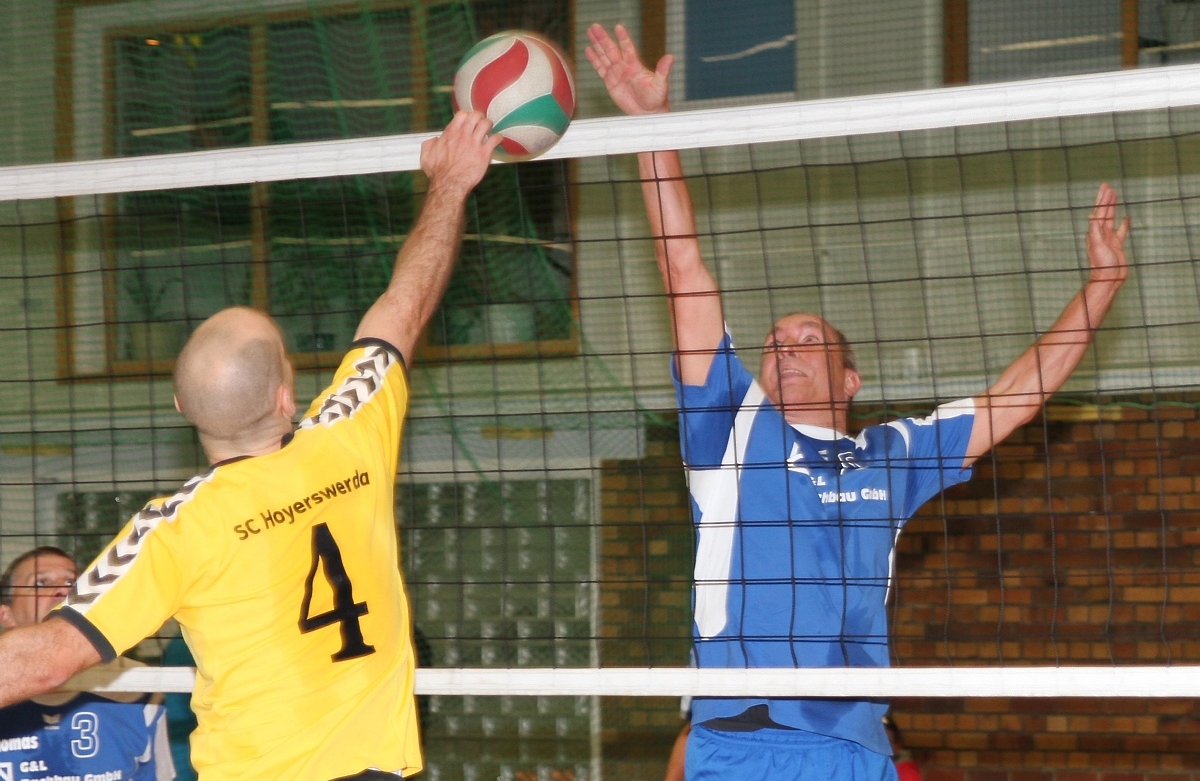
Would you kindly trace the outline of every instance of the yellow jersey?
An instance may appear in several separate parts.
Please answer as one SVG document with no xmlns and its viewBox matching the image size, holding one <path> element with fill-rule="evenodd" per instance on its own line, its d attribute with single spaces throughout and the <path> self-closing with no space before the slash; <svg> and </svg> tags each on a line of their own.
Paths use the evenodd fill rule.
<svg viewBox="0 0 1200 781">
<path fill-rule="evenodd" d="M 276 453 L 221 462 L 185 484 L 175 495 L 148 503 L 84 573 L 58 613 L 83 631 L 106 660 L 125 651 L 175 616 L 197 661 L 197 683 L 191 699 L 199 724 L 191 739 L 193 763 L 204 781 L 281 779 L 323 781 L 372 769 L 409 776 L 422 769 L 413 688 L 414 658 L 408 602 L 400 574 L 394 515 L 394 487 L 408 388 L 404 363 L 393 348 L 378 340 L 360 340 L 345 357 L 329 388 L 313 402 L 301 424 Z"/>
</svg>

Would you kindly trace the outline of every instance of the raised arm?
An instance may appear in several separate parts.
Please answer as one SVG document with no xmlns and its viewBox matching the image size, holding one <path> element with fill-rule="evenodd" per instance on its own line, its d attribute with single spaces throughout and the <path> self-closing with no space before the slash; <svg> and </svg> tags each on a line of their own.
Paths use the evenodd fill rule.
<svg viewBox="0 0 1200 781">
<path fill-rule="evenodd" d="M 52 616 L 43 622 L 0 632 L 0 707 L 4 707 L 56 688 L 66 682 L 71 676 L 101 661 L 99 653 L 77 628 L 63 619 Z"/>
<path fill-rule="evenodd" d="M 418 337 L 437 307 L 446 288 L 460 246 L 465 223 L 466 198 L 487 171 L 493 151 L 500 141 L 500 136 L 488 136 L 492 123 L 480 112 L 460 112 L 454 117 L 440 136 L 426 141 L 421 148 L 421 167 L 429 179 L 429 185 L 419 217 L 398 254 L 389 286 L 365 314 L 354 338 L 376 337 L 387 341 L 399 350 L 406 362 L 410 362 Z"/>
<path fill-rule="evenodd" d="M 713 353 L 724 333 L 723 315 L 718 287 L 701 256 L 693 207 L 677 151 L 638 154 L 639 171 L 648 219 L 655 238 L 655 254 L 666 289 L 681 382 L 690 385 L 702 385 L 712 362 Z M 590 42 L 585 52 L 617 106 L 628 114 L 664 113 L 669 111 L 669 74 L 674 58 L 670 55 L 663 56 L 653 72 L 642 64 L 635 45 L 623 25 L 614 27 L 615 40 L 597 23 L 588 29 Z"/>
<path fill-rule="evenodd" d="M 1097 195 L 1095 207 L 1090 217 L 1087 244 L 1090 272 L 1089 280 L 1070 302 L 1050 329 L 1010 365 L 985 393 L 975 398 L 977 411 L 964 464 L 968 466 L 1019 427 L 1032 419 L 1047 401 L 1063 384 L 1081 360 L 1129 273 L 1123 245 L 1129 229 L 1128 216 L 1117 224 L 1116 211 L 1117 194 L 1106 184 L 1101 184 Z"/>
</svg>

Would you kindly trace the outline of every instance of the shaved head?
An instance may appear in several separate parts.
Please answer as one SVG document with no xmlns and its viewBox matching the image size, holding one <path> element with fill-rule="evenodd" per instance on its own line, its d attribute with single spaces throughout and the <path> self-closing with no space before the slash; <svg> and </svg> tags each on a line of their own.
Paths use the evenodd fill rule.
<svg viewBox="0 0 1200 781">
<path fill-rule="evenodd" d="M 210 317 L 189 338 L 177 360 L 174 375 L 174 390 L 178 408 L 197 429 L 207 450 L 212 443 L 240 443 L 234 449 L 241 447 L 256 449 L 255 440 L 260 438 L 265 446 L 277 437 L 281 421 L 290 425 L 292 373 L 281 333 L 272 319 L 255 310 L 238 307 L 224 310 Z M 280 410 L 281 389 L 286 390 L 286 410 Z"/>
</svg>

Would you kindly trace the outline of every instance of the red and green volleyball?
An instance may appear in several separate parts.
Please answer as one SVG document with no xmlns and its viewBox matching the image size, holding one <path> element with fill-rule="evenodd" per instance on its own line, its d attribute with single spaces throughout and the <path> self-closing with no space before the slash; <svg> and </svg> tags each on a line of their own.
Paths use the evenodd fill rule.
<svg viewBox="0 0 1200 781">
<path fill-rule="evenodd" d="M 541 154 L 554 145 L 566 130 L 575 110 L 575 90 L 570 66 L 558 46 L 541 35 L 525 31 L 506 31 L 491 36 L 478 43 L 463 56 L 454 79 L 453 98 L 456 109 L 481 111 L 493 122 L 493 132 L 501 135 L 503 140 L 496 153 L 496 158 L 513 161 L 528 160 Z"/>
</svg>

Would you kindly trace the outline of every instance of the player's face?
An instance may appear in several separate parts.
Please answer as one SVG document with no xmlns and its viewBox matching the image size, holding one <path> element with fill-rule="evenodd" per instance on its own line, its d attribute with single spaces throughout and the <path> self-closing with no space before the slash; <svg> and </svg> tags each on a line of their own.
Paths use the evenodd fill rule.
<svg viewBox="0 0 1200 781">
<path fill-rule="evenodd" d="M 44 553 L 33 557 L 19 564 L 12 576 L 12 605 L 1 608 L 0 617 L 7 628 L 31 625 L 39 622 L 67 596 L 77 577 L 76 564 L 70 559 L 54 553 Z"/>
<path fill-rule="evenodd" d="M 766 338 L 760 374 L 760 382 L 768 398 L 787 412 L 828 410 L 848 404 L 860 385 L 858 373 L 845 366 L 845 349 L 838 341 L 833 329 L 821 318 L 808 314 L 793 314 L 780 319 Z"/>
</svg>

